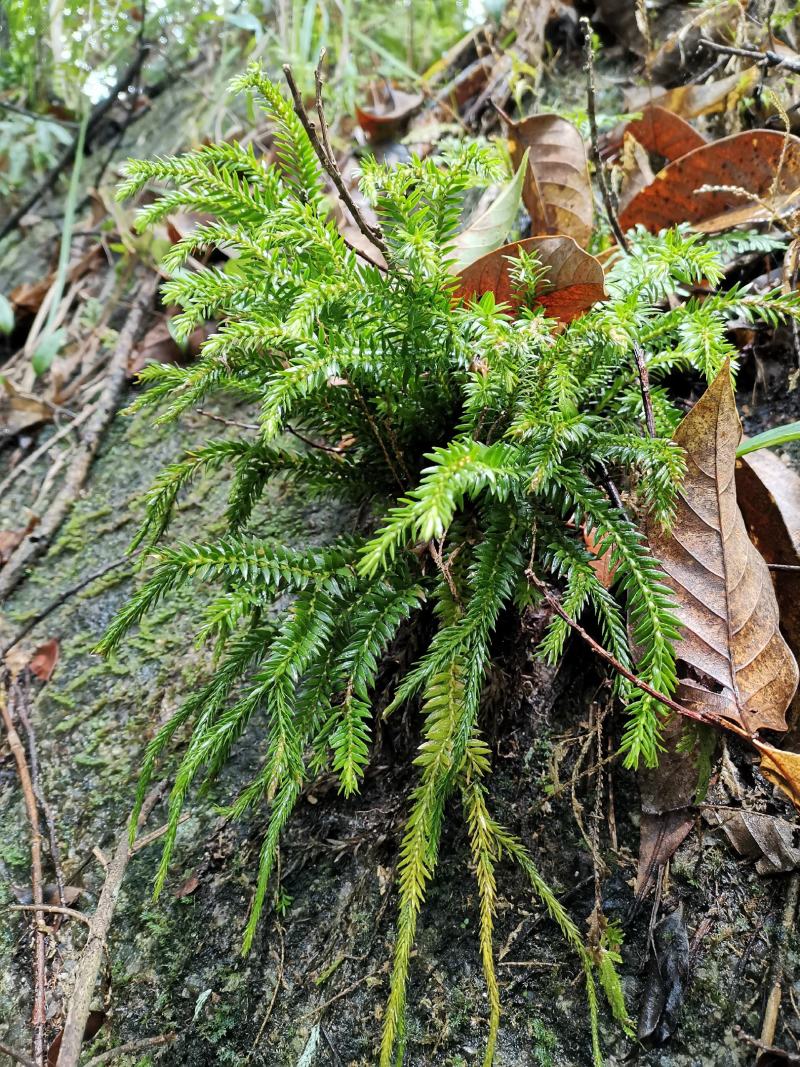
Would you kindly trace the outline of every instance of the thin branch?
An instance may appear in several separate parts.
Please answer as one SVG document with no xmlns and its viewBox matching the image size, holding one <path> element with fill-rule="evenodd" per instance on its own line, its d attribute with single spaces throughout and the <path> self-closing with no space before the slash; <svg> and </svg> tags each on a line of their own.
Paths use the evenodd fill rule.
<svg viewBox="0 0 800 1067">
<path fill-rule="evenodd" d="M 336 455 L 337 457 L 341 458 L 344 450 L 340 448 L 335 447 L 316 442 L 306 436 L 287 423 L 283 427 L 285 431 L 310 447 L 319 450 Z"/>
<path fill-rule="evenodd" d="M 541 593 L 552 608 L 592 649 L 595 653 L 635 686 L 678 714 L 703 724 L 713 724 L 729 730 L 745 738 L 749 738 L 748 734 L 734 723 L 712 714 L 702 714 L 681 704 L 657 690 L 636 675 L 626 667 L 592 637 L 579 623 L 566 613 L 557 599 L 530 567 L 525 572 L 527 578 Z"/>
<path fill-rule="evenodd" d="M 43 902 L 43 886 L 41 852 L 42 838 L 39 819 L 39 813 L 30 772 L 23 745 L 14 725 L 7 698 L 13 691 L 6 671 L 0 693 L 0 712 L 6 732 L 9 747 L 15 759 L 31 833 L 31 881 L 33 902 L 38 916 Z M 34 1001 L 31 1021 L 34 1031 L 34 1062 L 39 1067 L 44 1064 L 45 1051 L 44 1042 L 44 1030 L 46 1019 L 46 976 L 45 935 L 38 922 L 35 931 L 34 976 Z"/>
<path fill-rule="evenodd" d="M 8 911 L 30 912 L 54 914 L 73 918 L 80 921 L 90 927 L 90 919 L 84 914 L 72 908 L 66 906 L 52 905 L 10 905 Z"/>
<path fill-rule="evenodd" d="M 95 1056 L 88 1060 L 82 1067 L 98 1067 L 126 1054 L 135 1053 L 174 1042 L 178 1034 L 174 1032 L 129 1042 Z"/>
<path fill-rule="evenodd" d="M 592 30 L 590 20 L 584 17 L 581 21 L 585 37 L 585 66 L 587 85 L 587 112 L 589 121 L 593 159 L 609 225 L 619 245 L 627 255 L 630 251 L 629 246 L 616 215 L 607 181 L 604 164 L 600 154 L 596 115 L 596 92 L 594 72 L 594 57 L 592 41 Z"/>
<path fill-rule="evenodd" d="M 340 171 L 334 160 L 329 160 L 327 152 L 321 141 L 315 125 L 309 117 L 305 108 L 290 65 L 284 64 L 283 69 L 294 103 L 294 110 L 304 129 L 324 170 L 332 181 L 340 198 L 350 213 L 357 227 L 368 240 L 388 259 L 389 251 L 380 229 L 369 225 L 354 202 L 346 187 Z"/>
<path fill-rule="evenodd" d="M 28 620 L 17 634 L 0 651 L 0 659 L 4 658 L 8 652 L 32 631 L 35 627 L 69 599 L 89 585 L 112 570 L 135 558 L 135 554 L 121 557 L 107 564 L 100 569 L 84 577 L 78 582 L 65 590 L 39 612 Z"/>
<path fill-rule="evenodd" d="M 16 685 L 19 701 L 16 706 L 16 711 L 27 735 L 32 785 L 36 799 L 44 816 L 47 829 L 51 860 L 54 870 L 59 902 L 61 906 L 65 906 L 64 884 L 60 851 L 55 830 L 55 822 L 52 810 L 42 788 L 39 773 L 36 735 L 28 713 L 28 707 L 30 703 L 29 672 L 24 672 L 22 682 L 17 681 Z"/>
<path fill-rule="evenodd" d="M 59 1067 L 79 1067 L 85 1025 L 88 1017 L 103 954 L 118 898 L 129 860 L 133 854 L 129 841 L 129 831 L 126 825 L 120 832 L 114 854 L 108 866 L 105 880 L 96 909 L 90 920 L 89 935 L 75 969 L 73 991 L 66 1014 L 59 1056 Z M 142 806 L 137 825 L 142 826 L 164 790 L 160 783 L 147 796 Z"/>
<path fill-rule="evenodd" d="M 316 110 L 320 125 L 322 144 L 330 165 L 336 168 L 336 160 L 331 146 L 328 126 L 324 110 L 322 95 L 323 85 L 321 69 L 327 50 L 323 47 L 320 52 L 317 66 L 315 70 L 315 96 Z"/>
<path fill-rule="evenodd" d="M 26 1067 L 37 1067 L 35 1061 L 21 1051 L 14 1048 L 0 1041 L 0 1052 L 7 1056 L 13 1061 Z"/>
<path fill-rule="evenodd" d="M 723 55 L 737 56 L 753 60 L 758 64 L 774 67 L 781 67 L 793 73 L 800 73 L 800 61 L 785 57 L 771 50 L 762 51 L 755 49 L 736 47 L 718 43 L 701 37 L 699 42 L 703 47 Z"/>
<path fill-rule="evenodd" d="M 34 121 L 42 122 L 57 125 L 68 128 L 77 129 L 79 123 L 72 121 L 58 118 L 54 116 L 32 112 L 26 109 L 3 100 L 0 100 L 0 109 L 16 114 Z"/>
<path fill-rule="evenodd" d="M 258 432 L 260 428 L 257 424 L 251 423 L 247 423 L 230 419 L 204 409 L 196 408 L 197 414 L 227 426 L 245 430 Z"/>
<path fill-rule="evenodd" d="M 640 384 L 646 427 L 650 437 L 654 438 L 656 434 L 648 370 L 644 351 L 639 343 L 634 340 L 633 349 Z"/>
</svg>

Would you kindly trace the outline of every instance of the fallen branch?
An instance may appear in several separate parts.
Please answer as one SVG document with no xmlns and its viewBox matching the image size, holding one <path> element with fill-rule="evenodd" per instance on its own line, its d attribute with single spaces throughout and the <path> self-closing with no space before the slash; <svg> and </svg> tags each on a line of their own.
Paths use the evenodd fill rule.
<svg viewBox="0 0 800 1067">
<path fill-rule="evenodd" d="M 126 1043 L 93 1057 L 86 1062 L 82 1067 L 99 1067 L 103 1064 L 107 1063 L 120 1056 L 132 1053 L 137 1053 L 152 1048 L 168 1044 L 175 1040 L 178 1035 L 174 1032 L 144 1039 L 137 1040 Z M 59 1066 L 62 1061 L 59 1057 Z"/>
<path fill-rule="evenodd" d="M 54 817 L 41 785 L 38 766 L 38 757 L 35 732 L 28 713 L 30 701 L 29 672 L 24 672 L 22 682 L 16 680 L 15 685 L 18 701 L 14 707 L 24 728 L 28 739 L 28 752 L 32 785 L 35 797 L 44 816 L 47 829 L 51 860 L 54 870 L 59 902 L 62 908 L 65 904 L 64 881 L 61 865 L 61 857 L 56 834 Z"/>
<path fill-rule="evenodd" d="M 155 295 L 158 277 L 154 275 L 142 285 L 119 335 L 110 363 L 105 386 L 83 436 L 81 446 L 73 460 L 63 486 L 35 529 L 17 547 L 0 573 L 0 602 L 4 600 L 22 580 L 26 569 L 47 547 L 66 517 L 84 484 L 105 432 L 112 420 L 127 382 L 127 360 L 145 314 Z"/>
<path fill-rule="evenodd" d="M 131 562 L 135 557 L 135 553 L 118 558 L 98 570 L 84 577 L 78 582 L 66 589 L 40 611 L 30 618 L 16 634 L 9 643 L 0 650 L 0 659 L 4 658 L 6 654 L 30 633 L 34 628 L 54 611 L 68 600 L 86 587 L 112 570 L 126 563 Z"/>
<path fill-rule="evenodd" d="M 13 1062 L 21 1064 L 25 1067 L 37 1067 L 36 1063 L 24 1053 L 0 1041 L 0 1052 L 9 1057 Z"/>
<path fill-rule="evenodd" d="M 45 1063 L 44 1030 L 46 1018 L 45 979 L 45 935 L 38 921 L 44 901 L 41 854 L 42 838 L 39 819 L 39 813 L 30 772 L 24 748 L 14 725 L 7 698 L 10 693 L 9 678 L 6 672 L 0 692 L 0 712 L 7 736 L 9 747 L 14 757 L 21 786 L 28 820 L 31 831 L 31 879 L 33 903 L 37 913 L 34 948 L 34 997 L 31 1023 L 34 1031 L 33 1051 L 35 1064 L 40 1067 Z"/>
<path fill-rule="evenodd" d="M 737 56 L 750 59 L 759 64 L 774 67 L 781 67 L 793 73 L 800 73 L 800 61 L 785 57 L 771 50 L 762 51 L 755 49 L 737 47 L 721 44 L 705 38 L 700 38 L 699 43 L 706 48 L 722 55 Z"/>
<path fill-rule="evenodd" d="M 78 1067 L 81 1055 L 84 1032 L 109 930 L 128 863 L 133 853 L 130 847 L 128 826 L 121 830 L 114 854 L 109 864 L 104 885 L 95 911 L 89 921 L 89 932 L 87 940 L 74 972 L 74 988 L 67 1011 L 58 1060 L 59 1067 Z M 160 783 L 149 793 L 142 806 L 137 826 L 142 826 L 161 795 L 163 787 Z"/>
<path fill-rule="evenodd" d="M 87 925 L 90 925 L 90 919 L 85 915 L 75 909 L 66 906 L 52 905 L 29 905 L 20 904 L 9 906 L 9 911 L 30 912 L 53 914 L 73 918 L 82 922 Z"/>
</svg>

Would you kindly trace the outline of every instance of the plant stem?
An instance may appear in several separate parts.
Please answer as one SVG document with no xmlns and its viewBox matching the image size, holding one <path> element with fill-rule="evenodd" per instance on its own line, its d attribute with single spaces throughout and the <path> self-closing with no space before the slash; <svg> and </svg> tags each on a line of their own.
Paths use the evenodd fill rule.
<svg viewBox="0 0 800 1067">
<path fill-rule="evenodd" d="M 594 72 L 594 57 L 592 41 L 592 30 L 590 21 L 585 17 L 580 20 L 584 29 L 586 62 L 585 67 L 587 82 L 587 111 L 589 122 L 593 159 L 609 225 L 619 245 L 627 255 L 631 252 L 628 243 L 622 230 L 613 205 L 599 148 L 599 142 L 596 118 L 596 92 Z"/>
</svg>

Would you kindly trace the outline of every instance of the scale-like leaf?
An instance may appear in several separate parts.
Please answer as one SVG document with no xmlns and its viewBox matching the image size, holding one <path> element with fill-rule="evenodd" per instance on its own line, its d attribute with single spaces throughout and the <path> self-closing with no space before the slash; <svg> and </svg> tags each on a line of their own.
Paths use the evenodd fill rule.
<svg viewBox="0 0 800 1067">
<path fill-rule="evenodd" d="M 686 452 L 687 474 L 680 492 L 674 525 L 668 533 L 652 522 L 647 530 L 651 549 L 661 563 L 676 600 L 682 631 L 677 648 L 680 681 L 676 697 L 679 702 L 713 720 L 728 719 L 751 737 L 760 729 L 786 730 L 785 712 L 797 688 L 798 666 L 780 632 L 778 607 L 766 562 L 749 539 L 736 497 L 735 473 L 736 453 L 742 432 L 727 364 L 677 429 L 673 438 Z"/>
</svg>

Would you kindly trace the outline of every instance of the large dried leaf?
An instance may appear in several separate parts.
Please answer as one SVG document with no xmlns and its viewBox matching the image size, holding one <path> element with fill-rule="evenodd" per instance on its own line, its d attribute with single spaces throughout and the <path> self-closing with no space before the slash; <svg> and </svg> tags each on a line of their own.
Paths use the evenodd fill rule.
<svg viewBox="0 0 800 1067">
<path fill-rule="evenodd" d="M 395 89 L 385 83 L 376 93 L 376 100 L 372 107 L 363 108 L 356 106 L 356 118 L 371 144 L 380 144 L 394 139 L 415 112 L 419 110 L 425 101 L 421 94 L 414 94 Z"/>
<path fill-rule="evenodd" d="M 800 566 L 800 477 L 773 452 L 765 449 L 739 458 L 736 464 L 736 487 L 741 510 L 749 536 L 768 564 Z M 782 630 L 795 656 L 800 656 L 800 571 L 773 571 L 772 576 L 780 612 Z"/>
<path fill-rule="evenodd" d="M 661 106 L 651 105 L 644 108 L 639 118 L 626 123 L 621 123 L 604 138 L 602 147 L 604 155 L 614 154 L 619 150 L 626 134 L 631 135 L 647 152 L 661 157 L 669 163 L 706 144 L 706 138 L 681 116 Z"/>
<path fill-rule="evenodd" d="M 560 234 L 572 237 L 582 247 L 586 247 L 592 235 L 594 204 L 584 143 L 579 131 L 573 124 L 557 115 L 546 114 L 529 117 L 517 123 L 508 122 L 511 155 L 515 166 L 519 166 L 528 150 L 529 154 L 528 170 L 523 191 L 523 200 L 530 216 L 533 235 Z"/>
<path fill-rule="evenodd" d="M 684 85 L 669 90 L 653 85 L 632 88 L 625 93 L 625 105 L 627 112 L 638 111 L 649 105 L 658 105 L 687 119 L 734 110 L 740 99 L 749 93 L 760 78 L 760 67 L 754 66 L 744 71 L 735 73 L 725 78 L 698 85 L 694 84 Z"/>
<path fill-rule="evenodd" d="M 748 225 L 784 214 L 800 205 L 800 138 L 769 130 L 756 130 L 726 137 L 701 147 L 665 167 L 652 184 L 640 192 L 620 214 L 620 223 L 625 230 L 640 224 L 652 232 L 688 221 L 697 229 L 709 233 L 719 232 L 733 226 Z M 713 187 L 705 192 L 698 191 L 705 187 Z"/>
<path fill-rule="evenodd" d="M 785 712 L 797 688 L 798 667 L 780 632 L 778 607 L 767 565 L 749 538 L 737 502 L 734 472 L 741 428 L 727 364 L 674 433 L 674 440 L 686 451 L 687 475 L 679 493 L 675 524 L 670 532 L 665 532 L 654 522 L 649 523 L 648 536 L 652 553 L 659 559 L 677 603 L 677 613 L 682 629 L 676 649 L 680 669 L 677 701 L 711 720 L 730 720 L 750 737 L 760 729 L 786 730 Z"/>
<path fill-rule="evenodd" d="M 741 856 L 756 860 L 756 870 L 761 874 L 787 873 L 800 867 L 800 834 L 795 823 L 774 815 L 743 810 L 710 807 L 704 814 L 710 825 L 721 827 L 732 845 Z"/>
<path fill-rule="evenodd" d="M 536 255 L 542 266 L 548 268 L 545 282 L 537 294 L 535 304 L 544 307 L 548 316 L 566 323 L 581 315 L 595 303 L 605 297 L 603 270 L 599 262 L 580 248 L 572 238 L 564 236 L 551 237 L 536 237 L 508 244 L 488 255 L 482 257 L 461 273 L 455 296 L 464 300 L 492 291 L 498 301 L 509 305 L 514 312 L 523 304 L 522 296 L 516 291 L 511 274 L 514 259 L 521 250 Z"/>
<path fill-rule="evenodd" d="M 53 419 L 53 408 L 34 396 L 18 391 L 7 378 L 0 378 L 0 445 L 17 435 L 29 431 L 45 422 Z"/>
<path fill-rule="evenodd" d="M 800 753 L 789 751 L 784 751 L 767 744 L 757 741 L 753 742 L 761 757 L 760 769 L 762 774 L 788 796 L 796 808 L 800 809 Z"/>
</svg>

